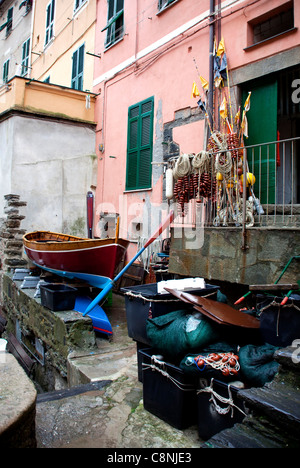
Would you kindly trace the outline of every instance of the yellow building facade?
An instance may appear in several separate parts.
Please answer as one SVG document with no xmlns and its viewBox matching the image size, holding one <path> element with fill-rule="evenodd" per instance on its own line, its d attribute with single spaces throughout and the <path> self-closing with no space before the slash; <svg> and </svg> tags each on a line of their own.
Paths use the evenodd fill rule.
<svg viewBox="0 0 300 468">
<path fill-rule="evenodd" d="M 31 77 L 35 80 L 48 82 L 84 91 L 92 90 L 95 53 L 94 49 L 96 18 L 96 0 L 69 0 L 65 1 L 49 0 L 40 0 L 35 2 L 32 42 L 32 66 Z"/>
</svg>

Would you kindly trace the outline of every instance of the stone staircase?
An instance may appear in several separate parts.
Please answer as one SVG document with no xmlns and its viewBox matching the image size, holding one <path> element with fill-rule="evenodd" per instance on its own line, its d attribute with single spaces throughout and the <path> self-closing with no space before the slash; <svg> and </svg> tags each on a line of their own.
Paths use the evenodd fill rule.
<svg viewBox="0 0 300 468">
<path fill-rule="evenodd" d="M 280 365 L 279 372 L 273 381 L 261 388 L 254 388 L 242 390 L 238 393 L 238 397 L 242 399 L 249 411 L 249 413 L 242 423 L 237 424 L 232 427 L 217 434 L 203 444 L 202 448 L 300 448 L 300 358 L 296 355 L 297 349 L 289 347 L 276 352 L 276 359 Z"/>
</svg>

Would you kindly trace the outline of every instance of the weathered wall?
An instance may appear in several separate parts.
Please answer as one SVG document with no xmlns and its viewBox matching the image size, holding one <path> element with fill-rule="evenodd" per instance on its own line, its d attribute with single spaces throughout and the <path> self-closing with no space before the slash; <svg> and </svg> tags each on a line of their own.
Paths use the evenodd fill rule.
<svg viewBox="0 0 300 468">
<path fill-rule="evenodd" d="M 28 347 L 35 352 L 34 345 L 34 341 L 35 337 L 39 339 L 44 349 L 45 362 L 44 366 L 36 364 L 33 377 L 43 386 L 49 391 L 55 388 L 57 381 L 61 386 L 64 381 L 67 385 L 68 363 L 68 357 L 70 353 L 80 350 L 93 350 L 97 349 L 96 342 L 96 338 L 91 319 L 75 311 L 57 312 L 52 311 L 42 306 L 39 298 L 34 298 L 35 289 L 21 289 L 21 281 L 12 281 L 12 275 L 3 274 L 2 303 L 6 318 L 8 322 L 6 330 L 7 335 L 8 333 L 16 334 L 16 320 L 22 332 L 22 338 Z"/>
<path fill-rule="evenodd" d="M 300 235 L 300 230 L 289 228 L 282 229 L 258 228 L 249 228 L 246 232 L 246 238 L 247 250 L 242 249 L 243 241 L 241 229 L 225 227 L 205 228 L 202 239 L 198 232 L 198 238 L 201 244 L 197 243 L 197 249 L 190 248 L 193 243 L 194 235 L 191 230 L 185 228 L 185 236 L 174 237 L 174 231 L 173 234 L 169 268 L 172 273 L 189 276 L 199 276 L 211 280 L 223 281 L 248 285 L 253 284 L 271 284 L 275 282 L 292 256 L 299 255 Z M 287 270 L 281 282 L 287 283 L 299 281 L 299 262 L 294 261 Z"/>
<path fill-rule="evenodd" d="M 0 155 L 0 216 L 3 216 L 4 204 L 4 196 L 8 193 L 16 193 L 27 202 L 26 218 L 22 224 L 23 229 L 27 231 L 40 229 L 71 233 L 87 237 L 86 220 L 86 194 L 93 186 L 95 181 L 97 162 L 95 155 L 95 134 L 93 126 L 45 118 L 36 118 L 24 115 L 12 114 L 9 118 L 0 122 L 0 134 L 3 138 L 3 150 Z"/>
</svg>

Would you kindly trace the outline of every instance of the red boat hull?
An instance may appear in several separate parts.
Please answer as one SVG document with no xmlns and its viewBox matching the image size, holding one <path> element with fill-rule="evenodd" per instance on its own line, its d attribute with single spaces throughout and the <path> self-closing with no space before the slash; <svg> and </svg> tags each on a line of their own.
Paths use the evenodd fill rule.
<svg viewBox="0 0 300 468">
<path fill-rule="evenodd" d="M 29 259 L 41 268 L 45 267 L 50 269 L 63 271 L 92 274 L 113 279 L 123 265 L 125 258 L 127 247 L 127 241 L 115 243 L 113 240 L 109 244 L 106 239 L 102 244 L 100 240 L 91 241 L 74 242 L 74 248 L 71 242 L 44 242 L 42 241 L 36 242 L 31 239 L 27 242 L 25 238 L 24 243 L 25 251 Z"/>
</svg>

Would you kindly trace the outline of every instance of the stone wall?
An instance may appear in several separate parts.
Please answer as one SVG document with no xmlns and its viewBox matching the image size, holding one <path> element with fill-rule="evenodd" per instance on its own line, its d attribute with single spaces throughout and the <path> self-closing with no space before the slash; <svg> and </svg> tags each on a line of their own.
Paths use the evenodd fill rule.
<svg viewBox="0 0 300 468">
<path fill-rule="evenodd" d="M 220 227 L 218 228 L 204 228 L 201 238 L 199 234 L 199 245 L 194 249 L 190 247 L 195 233 L 187 227 L 181 236 L 173 234 L 170 255 L 169 272 L 185 276 L 200 276 L 206 279 L 242 285 L 261 284 L 273 284 L 277 279 L 292 256 L 300 255 L 299 249 L 300 241 L 300 228 L 250 228 L 246 230 L 246 249 L 243 248 L 243 237 L 242 230 L 238 228 Z M 293 260 L 282 278 L 281 283 L 296 283 L 299 279 L 299 262 Z"/>
<path fill-rule="evenodd" d="M 20 200 L 20 196 L 15 194 L 5 195 L 5 209 L 4 207 L 5 218 L 1 218 L 0 223 L 0 270 L 7 271 L 17 268 L 23 268 L 27 266 L 27 260 L 23 258 L 23 246 L 22 237 L 25 233 L 25 231 L 21 229 L 21 222 L 25 217 L 20 212 L 20 208 L 25 206 L 28 204 Z"/>
<path fill-rule="evenodd" d="M 42 306 L 40 298 L 34 298 L 35 289 L 21 289 L 22 282 L 13 280 L 11 273 L 3 274 L 2 306 L 7 320 L 6 336 L 15 335 L 17 328 L 22 336 L 17 336 L 19 343 L 31 351 L 30 356 L 35 362 L 34 354 L 38 358 L 32 371 L 32 378 L 39 383 L 42 388 L 50 391 L 68 386 L 68 359 L 71 353 L 89 353 L 97 349 L 96 338 L 91 318 L 73 310 L 55 312 Z M 43 350 L 43 357 L 36 349 L 36 338 Z"/>
</svg>

